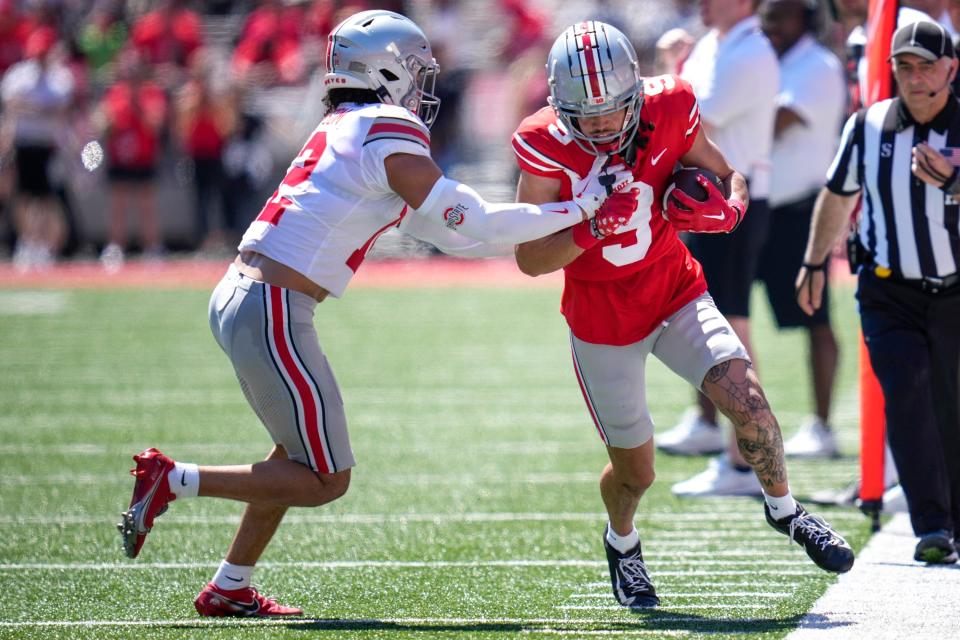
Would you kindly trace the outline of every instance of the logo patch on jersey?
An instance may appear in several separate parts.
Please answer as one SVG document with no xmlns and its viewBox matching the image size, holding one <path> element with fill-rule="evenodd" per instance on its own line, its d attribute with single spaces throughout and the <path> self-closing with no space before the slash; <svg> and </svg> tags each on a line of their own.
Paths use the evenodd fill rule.
<svg viewBox="0 0 960 640">
<path fill-rule="evenodd" d="M 463 223 L 465 219 L 465 214 L 468 207 L 466 207 L 459 202 L 456 206 L 448 208 L 443 212 L 443 219 L 445 224 L 448 228 L 453 229 Z"/>
</svg>

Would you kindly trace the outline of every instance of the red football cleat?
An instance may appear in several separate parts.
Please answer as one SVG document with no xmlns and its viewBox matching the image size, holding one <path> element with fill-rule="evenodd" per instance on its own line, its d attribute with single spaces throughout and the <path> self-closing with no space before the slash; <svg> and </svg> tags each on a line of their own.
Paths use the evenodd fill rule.
<svg viewBox="0 0 960 640">
<path fill-rule="evenodd" d="M 117 526 L 122 538 L 125 554 L 131 558 L 136 558 L 140 551 L 147 535 L 153 526 L 154 518 L 165 512 L 169 503 L 176 498 L 170 491 L 167 475 L 174 466 L 174 461 L 154 448 L 149 448 L 133 457 L 137 464 L 136 468 L 131 470 L 131 474 L 136 478 L 133 494 L 129 509 L 121 514 L 123 519 Z"/>
<path fill-rule="evenodd" d="M 194 601 L 197 612 L 202 616 L 215 617 L 259 617 L 282 616 L 298 616 L 304 614 L 301 609 L 278 604 L 275 600 L 262 595 L 253 587 L 234 590 L 222 590 L 212 582 L 207 584 Z"/>
</svg>

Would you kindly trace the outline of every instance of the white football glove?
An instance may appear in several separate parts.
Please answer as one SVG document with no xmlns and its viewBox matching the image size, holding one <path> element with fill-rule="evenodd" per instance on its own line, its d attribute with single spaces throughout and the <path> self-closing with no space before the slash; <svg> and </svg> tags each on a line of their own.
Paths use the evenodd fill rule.
<svg viewBox="0 0 960 640">
<path fill-rule="evenodd" d="M 583 211 L 587 219 L 592 219 L 609 194 L 621 191 L 634 181 L 634 177 L 632 171 L 622 164 L 618 164 L 606 168 L 596 173 L 592 173 L 573 185 L 573 200 Z"/>
</svg>

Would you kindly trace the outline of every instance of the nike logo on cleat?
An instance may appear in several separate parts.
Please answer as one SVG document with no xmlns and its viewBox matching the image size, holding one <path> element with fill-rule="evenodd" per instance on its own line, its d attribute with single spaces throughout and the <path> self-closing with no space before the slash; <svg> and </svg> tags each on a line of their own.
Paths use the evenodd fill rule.
<svg viewBox="0 0 960 640">
<path fill-rule="evenodd" d="M 255 599 L 249 603 L 242 603 L 221 596 L 221 597 L 212 599 L 212 604 L 217 605 L 223 605 L 234 610 L 239 613 L 243 613 L 247 615 L 254 615 L 260 610 L 260 603 Z"/>
</svg>

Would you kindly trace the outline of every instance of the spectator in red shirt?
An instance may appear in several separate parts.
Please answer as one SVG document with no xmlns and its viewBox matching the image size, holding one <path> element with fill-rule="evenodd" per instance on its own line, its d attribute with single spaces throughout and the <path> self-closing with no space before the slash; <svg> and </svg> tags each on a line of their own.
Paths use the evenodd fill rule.
<svg viewBox="0 0 960 640">
<path fill-rule="evenodd" d="M 233 71 L 240 79 L 253 84 L 266 85 L 296 83 L 304 77 L 305 67 L 302 48 L 302 27 L 305 17 L 303 10 L 298 6 L 286 6 L 278 0 L 261 0 L 260 5 L 248 17 L 244 25 L 240 39 L 236 46 L 232 62 Z"/>
<path fill-rule="evenodd" d="M 23 48 L 25 35 L 22 26 L 25 22 L 18 13 L 15 3 L 11 0 L 0 0 L 0 76 L 10 67 L 23 58 Z"/>
<path fill-rule="evenodd" d="M 182 0 L 160 0 L 156 9 L 146 14 L 136 21 L 131 30 L 130 45 L 146 63 L 157 66 L 156 74 L 165 86 L 172 86 L 178 82 L 184 69 L 189 65 L 191 57 L 203 46 L 201 17 L 195 12 L 185 7 L 186 2 Z"/>
<path fill-rule="evenodd" d="M 196 208 L 198 237 L 204 250 L 217 250 L 227 241 L 223 226 L 213 229 L 211 213 L 215 207 L 219 206 L 225 224 L 229 223 L 229 212 L 225 202 L 224 186 L 223 153 L 227 139 L 231 136 L 236 123 L 236 116 L 229 101 L 222 95 L 218 95 L 211 89 L 209 80 L 200 68 L 178 93 L 176 103 L 175 131 L 181 147 L 192 160 L 194 169 L 193 178 Z"/>
<path fill-rule="evenodd" d="M 139 217 L 142 246 L 147 256 L 158 257 L 163 254 L 163 249 L 155 202 L 155 186 L 157 169 L 161 153 L 161 140 L 167 117 L 167 99 L 163 89 L 149 78 L 149 68 L 134 54 L 128 54 L 121 60 L 119 78 L 105 93 L 98 108 L 97 119 L 106 141 L 107 167 L 111 193 L 109 243 L 100 257 L 106 267 L 113 268 L 122 264 L 127 238 L 127 214 L 133 208 Z"/>
</svg>

